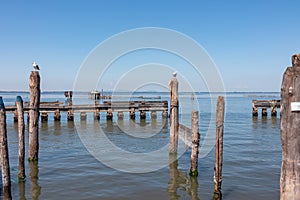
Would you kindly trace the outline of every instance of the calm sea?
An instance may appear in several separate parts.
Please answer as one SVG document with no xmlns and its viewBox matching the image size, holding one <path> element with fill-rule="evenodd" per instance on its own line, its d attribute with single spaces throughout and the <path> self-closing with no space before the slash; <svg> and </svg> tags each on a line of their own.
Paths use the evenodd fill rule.
<svg viewBox="0 0 300 200">
<path fill-rule="evenodd" d="M 154 170 L 150 168 L 156 164 L 149 160 L 151 155 L 167 146 L 169 142 L 169 123 L 163 120 L 159 112 L 156 120 L 151 119 L 149 112 L 145 121 L 139 119 L 138 112 L 135 121 L 128 120 L 128 113 L 124 114 L 124 120 L 118 120 L 116 112 L 112 121 L 106 121 L 105 113 L 101 113 L 100 122 L 95 122 L 92 114 L 88 114 L 86 122 L 80 121 L 78 112 L 76 113 L 74 122 L 68 122 L 66 114 L 62 113 L 61 122 L 54 122 L 53 114 L 49 114 L 49 120 L 40 124 L 40 148 L 38 164 L 26 162 L 26 171 L 27 179 L 25 183 L 18 183 L 17 177 L 18 169 L 18 141 L 17 124 L 13 122 L 13 114 L 7 114 L 7 125 L 12 184 L 13 199 L 105 199 L 109 200 L 126 199 L 199 199 L 203 200 L 212 199 L 213 191 L 213 178 L 215 149 L 209 145 L 205 148 L 201 149 L 204 143 L 212 144 L 215 136 L 209 137 L 211 130 L 215 131 L 215 100 L 218 95 L 226 96 L 226 112 L 224 130 L 224 155 L 222 192 L 225 200 L 243 199 L 270 200 L 279 199 L 279 184 L 281 161 L 280 123 L 279 110 L 277 118 L 263 117 L 252 118 L 252 99 L 280 99 L 280 93 L 231 93 L 221 94 L 197 93 L 192 101 L 190 93 L 181 93 L 180 98 L 180 123 L 190 127 L 192 110 L 199 110 L 201 142 L 199 164 L 199 177 L 195 179 L 189 177 L 190 158 L 191 148 L 181 152 L 176 162 L 164 164 Z M 156 98 L 160 96 L 162 100 L 168 100 L 168 93 L 140 93 L 131 94 L 123 93 L 116 94 L 118 100 L 129 97 L 139 99 L 141 95 L 146 98 Z M 13 105 L 17 95 L 21 95 L 25 102 L 29 100 L 29 93 L 7 92 L 0 92 L 6 105 Z M 113 145 L 124 151 L 143 155 L 143 161 L 138 158 L 129 160 L 129 165 L 116 161 L 127 159 L 127 154 L 120 151 L 112 152 L 109 145 Z M 42 93 L 42 101 L 65 101 L 63 92 Z M 86 93 L 81 93 L 73 103 L 82 103 L 93 104 Z M 104 143 L 100 135 L 100 129 L 110 142 Z M 28 127 L 26 123 L 26 149 L 28 146 Z M 122 171 L 106 163 L 116 163 Z M 169 154 L 165 150 L 162 154 L 161 161 Z M 104 162 L 100 161 L 104 158 Z"/>
</svg>

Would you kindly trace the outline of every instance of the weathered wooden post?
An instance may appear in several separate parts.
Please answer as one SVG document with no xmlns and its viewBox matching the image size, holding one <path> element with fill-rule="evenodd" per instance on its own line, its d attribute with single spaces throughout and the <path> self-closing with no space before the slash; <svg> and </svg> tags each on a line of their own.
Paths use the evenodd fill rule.
<svg viewBox="0 0 300 200">
<path fill-rule="evenodd" d="M 43 122 L 47 122 L 48 120 L 48 113 L 46 112 L 42 112 L 41 115 L 41 121 Z"/>
<path fill-rule="evenodd" d="M 2 97 L 0 97 L 0 135 L 1 151 L 2 171 L 2 185 L 3 189 L 4 199 L 12 199 L 11 192 L 11 187 L 10 168 L 9 160 L 8 149 L 7 135 L 6 122 L 6 113 L 4 103 Z"/>
<path fill-rule="evenodd" d="M 146 119 L 146 112 L 144 111 L 140 111 L 140 119 Z"/>
<path fill-rule="evenodd" d="M 253 117 L 257 117 L 258 115 L 258 110 L 254 103 L 252 103 L 252 115 Z"/>
<path fill-rule="evenodd" d="M 300 177 L 299 179 L 300 171 L 300 54 L 292 55 L 292 67 L 288 67 L 285 72 L 283 76 L 282 84 L 281 89 L 281 130 L 282 152 L 282 163 L 281 167 L 280 188 L 280 199 L 283 200 L 300 199 Z"/>
<path fill-rule="evenodd" d="M 135 118 L 135 109 L 134 108 L 130 108 L 130 114 L 129 112 L 130 118 L 130 119 L 134 120 Z"/>
<path fill-rule="evenodd" d="M 267 108 L 262 108 L 262 116 L 265 117 L 268 115 L 267 110 Z"/>
<path fill-rule="evenodd" d="M 223 135 L 224 125 L 223 127 L 224 121 L 224 116 L 225 106 L 224 97 L 219 95 L 218 99 L 216 113 L 216 155 L 215 159 L 214 176 L 214 200 L 221 200 L 222 198 L 221 186 L 222 182 L 222 176 L 223 156 Z"/>
<path fill-rule="evenodd" d="M 95 110 L 94 113 L 94 120 L 100 120 L 100 115 L 98 110 Z"/>
<path fill-rule="evenodd" d="M 192 142 L 191 159 L 190 172 L 190 176 L 198 176 L 198 163 L 199 145 L 200 140 L 199 127 L 198 111 L 193 111 L 192 114 L 191 130 L 192 136 Z"/>
<path fill-rule="evenodd" d="M 157 117 L 157 112 L 155 111 L 151 111 L 151 117 L 152 119 L 156 119 Z"/>
<path fill-rule="evenodd" d="M 81 112 L 80 115 L 80 119 L 82 120 L 86 120 L 87 119 L 87 115 L 86 112 Z"/>
<path fill-rule="evenodd" d="M 72 109 L 68 110 L 67 116 L 67 120 L 70 121 L 74 121 L 74 113 Z"/>
<path fill-rule="evenodd" d="M 118 119 L 118 120 L 122 120 L 124 117 L 124 115 L 122 111 L 120 111 L 117 113 Z"/>
<path fill-rule="evenodd" d="M 167 119 L 168 117 L 168 111 L 166 110 L 162 112 L 162 117 L 163 119 Z"/>
<path fill-rule="evenodd" d="M 18 177 L 19 181 L 24 181 L 26 176 L 25 175 L 25 142 L 24 133 L 25 131 L 24 118 L 23 101 L 21 97 L 22 96 L 17 96 L 16 100 L 16 104 L 18 116 L 18 130 L 19 148 L 18 152 L 19 160 Z"/>
<path fill-rule="evenodd" d="M 272 117 L 276 117 L 277 115 L 277 101 L 275 100 L 274 99 L 271 103 L 271 115 Z"/>
<path fill-rule="evenodd" d="M 54 121 L 60 121 L 61 118 L 60 111 L 58 108 L 56 111 L 55 109 L 54 116 Z"/>
<path fill-rule="evenodd" d="M 178 81 L 176 77 L 177 73 L 175 72 L 173 73 L 173 77 L 171 80 L 169 84 L 170 92 L 170 147 L 169 149 L 170 153 L 177 153 L 178 139 L 178 115 L 178 104 L 179 106 L 178 99 Z"/>
<path fill-rule="evenodd" d="M 28 160 L 31 161 L 38 160 L 39 144 L 39 115 L 40 95 L 40 76 L 38 71 L 32 71 L 30 75 L 30 82 L 29 87 L 30 85 L 30 94 L 29 115 L 29 145 Z"/>
<path fill-rule="evenodd" d="M 107 120 L 112 120 L 113 118 L 113 113 L 111 107 L 109 110 L 108 108 L 107 115 L 106 116 Z"/>
</svg>

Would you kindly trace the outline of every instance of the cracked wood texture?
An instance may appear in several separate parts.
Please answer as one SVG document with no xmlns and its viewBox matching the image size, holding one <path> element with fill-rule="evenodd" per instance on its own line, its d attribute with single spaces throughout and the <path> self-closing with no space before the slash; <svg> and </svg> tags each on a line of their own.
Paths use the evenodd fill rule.
<svg viewBox="0 0 300 200">
<path fill-rule="evenodd" d="M 280 200 L 292 200 L 300 199 L 300 111 L 291 111 L 291 102 L 300 102 L 300 54 L 292 55 L 292 67 L 288 67 L 285 72 L 283 76 L 282 84 L 281 89 L 281 129 L 282 151 L 282 161 L 280 183 Z"/>
</svg>

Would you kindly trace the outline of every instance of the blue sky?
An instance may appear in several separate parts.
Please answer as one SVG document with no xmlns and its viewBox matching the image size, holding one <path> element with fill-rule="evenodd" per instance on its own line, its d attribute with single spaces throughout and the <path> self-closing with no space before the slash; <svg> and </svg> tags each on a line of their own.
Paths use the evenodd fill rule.
<svg viewBox="0 0 300 200">
<path fill-rule="evenodd" d="M 111 36 L 130 29 L 146 27 L 159 27 L 171 29 L 182 33 L 194 39 L 206 50 L 217 66 L 222 77 L 227 91 L 280 91 L 282 75 L 287 66 L 291 66 L 291 56 L 296 53 L 300 53 L 300 38 L 299 13 L 300 1 L 296 0 L 284 1 L 273 1 L 269 0 L 255 1 L 235 1 L 231 0 L 225 1 L 176 1 L 106 0 L 90 1 L 50 0 L 48 1 L 0 1 L 0 63 L 2 74 L 0 81 L 0 90 L 28 90 L 28 81 L 33 61 L 38 62 L 41 68 L 42 90 L 68 90 L 72 89 L 78 70 L 91 51 L 102 42 Z M 99 86 L 108 90 L 110 85 Z M 156 76 L 154 72 L 146 75 Z"/>
</svg>

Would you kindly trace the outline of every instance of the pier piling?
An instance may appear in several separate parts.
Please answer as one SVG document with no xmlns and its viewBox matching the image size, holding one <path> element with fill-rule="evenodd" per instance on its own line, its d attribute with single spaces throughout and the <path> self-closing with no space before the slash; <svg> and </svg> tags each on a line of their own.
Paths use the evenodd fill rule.
<svg viewBox="0 0 300 200">
<path fill-rule="evenodd" d="M 6 118 L 6 113 L 5 108 L 2 97 L 0 97 L 0 134 L 1 152 L 2 172 L 2 181 L 3 193 L 4 199 L 12 199 L 11 192 L 11 184 L 10 169 L 8 147 L 7 137 Z"/>
<path fill-rule="evenodd" d="M 30 75 L 30 84 L 29 82 L 30 89 L 29 118 L 29 145 L 28 160 L 31 161 L 38 160 L 39 144 L 39 116 L 40 96 L 40 76 L 38 71 L 32 71 Z"/>
<path fill-rule="evenodd" d="M 170 92 L 170 147 L 169 149 L 170 153 L 177 153 L 178 141 L 178 117 L 178 104 L 179 106 L 178 99 L 178 81 L 176 77 L 177 74 L 174 71 L 173 76 L 169 84 Z"/>
<path fill-rule="evenodd" d="M 223 156 L 223 134 L 224 126 L 223 128 L 224 120 L 224 116 L 225 106 L 224 97 L 220 96 L 218 98 L 216 114 L 216 151 L 215 158 L 214 177 L 214 200 L 221 200 L 222 198 L 221 186 L 222 182 L 222 176 Z"/>
<path fill-rule="evenodd" d="M 18 141 L 19 139 L 18 146 L 19 144 L 18 153 L 19 164 L 18 171 L 18 180 L 20 181 L 24 181 L 26 176 L 25 175 L 25 140 L 24 135 L 25 129 L 24 118 L 23 101 L 21 97 L 22 96 L 17 96 L 16 100 L 16 104 L 18 116 Z"/>
<path fill-rule="evenodd" d="M 192 136 L 191 159 L 190 172 L 190 176 L 198 176 L 198 163 L 199 145 L 200 140 L 199 127 L 198 111 L 193 111 L 192 114 L 191 130 Z"/>
<path fill-rule="evenodd" d="M 299 135 L 300 131 L 300 54 L 292 55 L 292 67 L 288 67 L 284 73 L 281 88 L 281 130 L 282 152 L 282 163 L 281 167 L 280 188 L 280 200 L 300 199 L 300 180 L 299 176 L 300 172 L 300 139 Z"/>
</svg>

